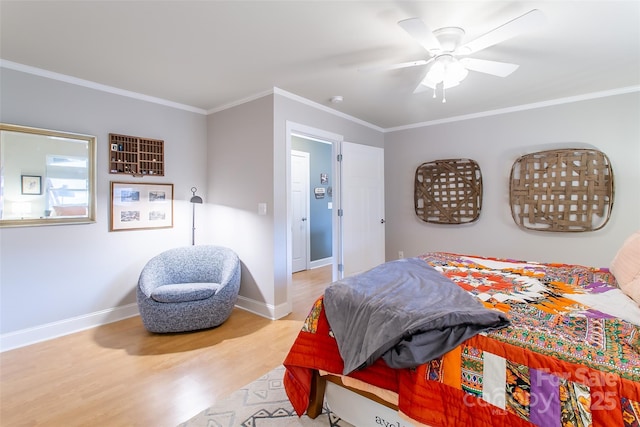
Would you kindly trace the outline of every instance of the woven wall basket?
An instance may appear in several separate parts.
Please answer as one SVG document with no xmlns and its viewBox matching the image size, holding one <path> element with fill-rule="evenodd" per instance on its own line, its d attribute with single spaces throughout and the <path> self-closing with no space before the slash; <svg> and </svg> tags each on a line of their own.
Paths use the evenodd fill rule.
<svg viewBox="0 0 640 427">
<path fill-rule="evenodd" d="M 614 185 L 613 172 L 608 158 L 604 153 L 593 149 L 559 149 L 538 152 L 525 155 L 516 160 L 511 169 L 509 196 L 512 216 L 518 226 L 525 229 L 558 232 L 581 232 L 598 230 L 608 222 L 613 204 L 614 194 Z"/>
<path fill-rule="evenodd" d="M 482 201 L 482 178 L 479 166 L 473 159 L 447 159 L 423 163 L 417 169 L 415 174 L 414 195 L 415 214 L 424 222 L 444 224 L 460 224 L 476 221 L 479 217 Z"/>
</svg>

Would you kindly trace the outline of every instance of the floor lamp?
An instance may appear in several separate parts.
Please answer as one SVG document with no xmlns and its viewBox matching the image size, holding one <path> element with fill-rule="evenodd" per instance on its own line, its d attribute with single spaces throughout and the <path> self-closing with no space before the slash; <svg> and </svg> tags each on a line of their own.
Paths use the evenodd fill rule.
<svg viewBox="0 0 640 427">
<path fill-rule="evenodd" d="M 191 190 L 193 195 L 192 196 L 190 200 L 190 202 L 192 205 L 192 245 L 195 245 L 195 204 L 201 204 L 203 203 L 203 199 L 199 196 L 196 195 L 197 188 L 192 186 Z"/>
</svg>

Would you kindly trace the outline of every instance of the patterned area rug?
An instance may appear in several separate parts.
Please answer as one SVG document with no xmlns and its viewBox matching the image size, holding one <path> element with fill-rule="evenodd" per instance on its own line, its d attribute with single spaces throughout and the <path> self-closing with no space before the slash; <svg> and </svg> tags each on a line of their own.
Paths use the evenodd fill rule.
<svg viewBox="0 0 640 427">
<path fill-rule="evenodd" d="M 325 407 L 322 414 L 315 419 L 311 419 L 305 415 L 298 418 L 287 397 L 283 384 L 284 367 L 280 366 L 272 371 L 237 391 L 227 398 L 219 401 L 213 406 L 206 409 L 194 417 L 177 427 L 293 427 L 301 426 L 328 427 L 354 427 L 347 423 L 329 412 Z"/>
</svg>

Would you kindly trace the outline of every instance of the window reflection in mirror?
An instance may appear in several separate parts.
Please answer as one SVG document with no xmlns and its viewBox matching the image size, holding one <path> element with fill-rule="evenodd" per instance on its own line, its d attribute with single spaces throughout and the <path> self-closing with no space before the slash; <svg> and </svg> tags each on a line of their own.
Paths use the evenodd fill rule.
<svg viewBox="0 0 640 427">
<path fill-rule="evenodd" d="M 0 124 L 0 226 L 21 226 L 84 223 L 95 221 L 95 153 L 96 138 L 92 136 L 13 125 Z"/>
</svg>

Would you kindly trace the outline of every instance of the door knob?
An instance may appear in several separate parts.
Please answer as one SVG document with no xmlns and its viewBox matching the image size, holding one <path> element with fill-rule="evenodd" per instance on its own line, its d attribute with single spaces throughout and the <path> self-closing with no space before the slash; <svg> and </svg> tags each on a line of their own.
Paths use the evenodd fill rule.
<svg viewBox="0 0 640 427">
<path fill-rule="evenodd" d="M 301 218 L 301 221 L 306 221 L 307 219 L 308 218 L 305 217 Z"/>
<path fill-rule="evenodd" d="M 385 222 L 384 218 L 383 220 L 382 218 L 380 221 L 381 224 L 384 224 Z"/>
</svg>

